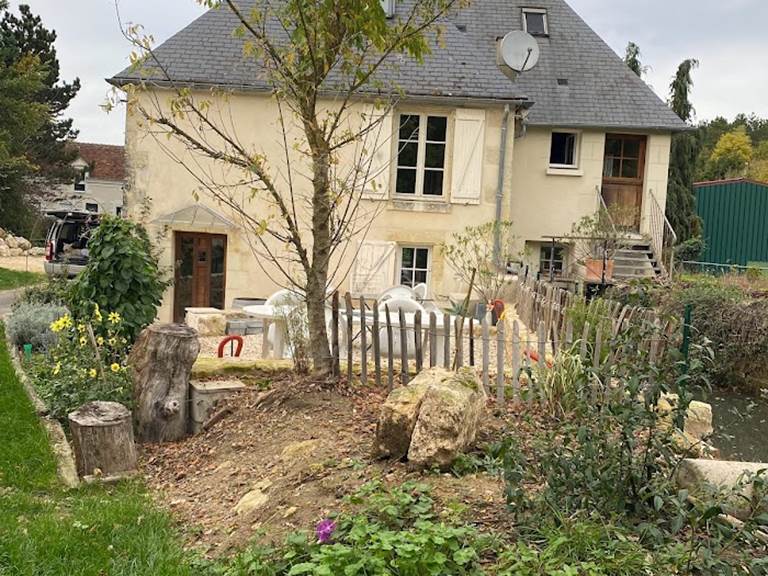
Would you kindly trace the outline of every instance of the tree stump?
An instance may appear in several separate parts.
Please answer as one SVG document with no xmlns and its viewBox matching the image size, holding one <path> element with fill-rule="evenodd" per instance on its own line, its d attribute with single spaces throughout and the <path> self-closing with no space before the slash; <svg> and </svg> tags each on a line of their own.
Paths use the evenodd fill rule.
<svg viewBox="0 0 768 576">
<path fill-rule="evenodd" d="M 132 374 L 134 389 L 133 394 L 135 403 L 134 414 L 137 435 L 140 441 L 149 442 L 175 441 L 185 437 L 188 429 L 188 400 L 190 373 L 200 349 L 197 333 L 194 329 L 182 324 L 156 324 L 148 327 L 140 334 L 128 359 L 133 369 Z"/>
<path fill-rule="evenodd" d="M 122 475 L 136 470 L 137 458 L 130 412 L 125 406 L 114 402 L 96 401 L 87 403 L 68 415 L 78 474 L 81 478 L 88 476 L 100 476 L 104 478 Z"/>
</svg>

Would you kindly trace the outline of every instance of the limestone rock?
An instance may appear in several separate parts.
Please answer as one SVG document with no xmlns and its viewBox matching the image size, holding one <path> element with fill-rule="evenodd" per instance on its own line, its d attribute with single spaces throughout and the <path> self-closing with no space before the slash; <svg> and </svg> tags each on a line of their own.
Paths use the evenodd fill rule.
<svg viewBox="0 0 768 576">
<path fill-rule="evenodd" d="M 0 257 L 9 257 L 10 255 L 10 249 L 3 243 L 4 244 L 0 244 Z"/>
<path fill-rule="evenodd" d="M 316 451 L 321 446 L 321 441 L 317 439 L 311 439 L 292 443 L 288 445 L 282 450 L 280 458 L 283 462 L 289 463 L 292 461 L 306 457 Z"/>
<path fill-rule="evenodd" d="M 202 308 L 200 309 L 188 309 L 186 315 L 186 324 L 197 331 L 199 336 L 224 336 L 226 332 L 226 323 L 227 325 L 226 315 L 221 311 L 211 308 Z"/>
<path fill-rule="evenodd" d="M 16 247 L 17 248 L 10 248 L 9 251 L 10 256 L 22 256 L 24 251 L 20 248 Z"/>
<path fill-rule="evenodd" d="M 29 255 L 37 257 L 46 255 L 45 254 L 45 248 L 39 247 L 34 247 L 29 250 Z"/>
<path fill-rule="evenodd" d="M 449 466 L 459 454 L 469 447 L 475 440 L 480 419 L 486 404 L 486 394 L 474 371 L 469 368 L 454 374 L 450 373 L 430 385 L 423 399 L 408 451 L 408 461 L 415 466 L 424 467 L 436 466 L 442 468 Z"/>
<path fill-rule="evenodd" d="M 4 239 L 8 234 L 6 230 L 2 228 L 0 228 L 0 239 Z"/>
<path fill-rule="evenodd" d="M 768 479 L 768 463 L 735 462 L 731 461 L 696 459 L 684 459 L 678 469 L 676 479 L 679 486 L 690 491 L 694 496 L 698 492 L 710 492 L 714 490 L 734 490 L 734 497 L 729 500 L 726 512 L 743 520 L 750 515 L 758 497 L 754 492 L 754 487 L 751 482 L 739 487 L 749 476 L 764 470 L 762 477 Z"/>
<path fill-rule="evenodd" d="M 31 249 L 32 245 L 30 241 L 25 238 L 21 237 L 16 237 L 18 249 L 19 248 L 25 251 Z"/>
<path fill-rule="evenodd" d="M 385 458 L 402 459 L 407 455 L 413 432 L 423 400 L 430 386 L 437 382 L 439 378 L 444 378 L 448 373 L 435 368 L 420 372 L 408 386 L 394 389 L 389 395 L 381 409 L 377 426 L 373 452 L 375 458 Z"/>
<path fill-rule="evenodd" d="M 10 234 L 8 234 L 5 239 L 6 244 L 10 249 L 14 249 L 18 248 L 18 243 L 17 238 Z"/>
<path fill-rule="evenodd" d="M 713 414 L 711 405 L 698 401 L 692 401 L 689 405 L 686 415 L 683 432 L 698 441 L 704 440 L 712 435 L 714 431 L 713 424 Z M 659 411 L 662 416 L 667 416 L 670 424 L 673 422 L 674 415 L 672 414 L 679 400 L 679 396 L 675 394 L 665 394 L 659 399 L 658 406 Z"/>
<path fill-rule="evenodd" d="M 270 479 L 265 479 L 256 484 L 253 489 L 242 496 L 234 508 L 234 510 L 238 515 L 247 514 L 259 509 L 265 505 L 269 500 L 268 490 L 273 485 Z"/>
</svg>

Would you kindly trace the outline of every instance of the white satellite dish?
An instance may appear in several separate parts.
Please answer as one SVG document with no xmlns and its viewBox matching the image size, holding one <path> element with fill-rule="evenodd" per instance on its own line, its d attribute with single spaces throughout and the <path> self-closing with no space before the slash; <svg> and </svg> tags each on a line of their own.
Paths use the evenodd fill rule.
<svg viewBox="0 0 768 576">
<path fill-rule="evenodd" d="M 539 61 L 540 53 L 540 48 L 535 38 L 527 32 L 520 30 L 510 32 L 502 39 L 500 49 L 503 62 L 511 69 L 516 72 L 521 73 L 533 69 Z"/>
</svg>

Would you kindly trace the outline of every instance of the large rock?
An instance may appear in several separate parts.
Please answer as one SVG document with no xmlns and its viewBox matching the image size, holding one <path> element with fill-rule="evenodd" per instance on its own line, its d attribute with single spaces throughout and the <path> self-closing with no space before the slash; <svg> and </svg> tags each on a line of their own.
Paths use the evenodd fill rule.
<svg viewBox="0 0 768 576">
<path fill-rule="evenodd" d="M 691 401 L 686 413 L 683 432 L 690 437 L 698 441 L 701 441 L 711 436 L 714 432 L 713 423 L 713 414 L 711 405 L 700 401 Z M 678 395 L 674 394 L 665 394 L 659 399 L 658 408 L 662 416 L 668 417 L 668 422 L 673 424 L 674 416 L 673 412 L 679 401 Z"/>
<path fill-rule="evenodd" d="M 10 248 L 9 251 L 10 256 L 15 256 L 13 257 L 22 256 L 24 252 L 21 248 L 15 247 L 17 248 Z"/>
<path fill-rule="evenodd" d="M 0 245 L 0 257 L 9 257 L 10 255 L 10 249 L 3 243 L 1 244 Z"/>
<path fill-rule="evenodd" d="M 475 441 L 480 418 L 485 408 L 487 397 L 484 389 L 473 370 L 467 369 L 454 374 L 450 373 L 429 387 L 424 397 L 408 451 L 408 459 L 411 464 L 421 467 L 447 467 L 465 450 Z"/>
<path fill-rule="evenodd" d="M 21 237 L 17 237 L 16 239 L 17 243 L 17 247 L 24 251 L 28 250 L 32 248 L 32 245 L 30 241 L 25 238 Z"/>
<path fill-rule="evenodd" d="M 6 230 L 2 228 L 0 228 L 0 239 L 4 239 L 8 234 Z"/>
<path fill-rule="evenodd" d="M 17 238 L 10 234 L 8 234 L 5 239 L 5 242 L 8 247 L 8 248 L 13 249 L 18 248 L 18 243 Z"/>
<path fill-rule="evenodd" d="M 730 514 L 743 520 L 751 515 L 760 495 L 755 494 L 753 483 L 747 481 L 753 476 L 763 471 L 762 478 L 768 481 L 768 463 L 759 463 L 695 459 L 684 459 L 679 466 L 676 477 L 677 482 L 680 487 L 689 490 L 694 496 L 698 493 L 710 494 L 714 491 L 723 491 L 731 493 L 725 511 Z"/>
<path fill-rule="evenodd" d="M 267 492 L 272 485 L 272 481 L 268 479 L 263 479 L 253 487 L 254 488 L 242 496 L 234 508 L 235 513 L 239 515 L 247 514 L 255 511 L 261 508 L 269 502 L 270 497 Z"/>
<path fill-rule="evenodd" d="M 407 386 L 394 389 L 389 395 L 382 407 L 377 425 L 376 436 L 373 453 L 376 458 L 385 458 L 402 459 L 407 455 L 414 429 L 424 397 L 430 387 L 447 374 L 437 369 L 430 369 L 422 372 Z"/>
<path fill-rule="evenodd" d="M 197 330 L 199 336 L 224 336 L 226 332 L 226 327 L 227 321 L 225 313 L 214 308 L 187 308 L 185 321 L 188 326 Z"/>
</svg>

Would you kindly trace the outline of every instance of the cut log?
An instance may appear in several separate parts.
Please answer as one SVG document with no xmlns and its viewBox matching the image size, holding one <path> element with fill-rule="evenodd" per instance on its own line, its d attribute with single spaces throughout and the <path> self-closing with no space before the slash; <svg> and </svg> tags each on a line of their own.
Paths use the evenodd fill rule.
<svg viewBox="0 0 768 576">
<path fill-rule="evenodd" d="M 87 403 L 68 415 L 78 475 L 82 478 L 93 476 L 105 478 L 118 475 L 125 475 L 136 470 L 137 458 L 130 412 L 125 406 L 114 402 L 96 401 Z"/>
<path fill-rule="evenodd" d="M 186 437 L 188 429 L 188 403 L 190 372 L 200 350 L 197 332 L 188 326 L 181 324 L 154 324 L 142 331 L 133 348 L 129 360 L 132 367 L 133 393 L 135 404 L 134 415 L 137 436 L 140 441 L 149 442 L 175 441 Z"/>
</svg>

